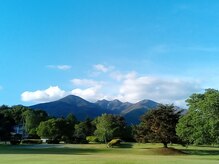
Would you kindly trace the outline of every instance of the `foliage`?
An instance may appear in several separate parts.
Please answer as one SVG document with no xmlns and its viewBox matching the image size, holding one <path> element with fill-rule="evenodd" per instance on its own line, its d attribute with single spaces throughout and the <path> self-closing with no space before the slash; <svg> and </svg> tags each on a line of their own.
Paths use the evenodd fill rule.
<svg viewBox="0 0 219 164">
<path fill-rule="evenodd" d="M 41 110 L 26 110 L 26 111 L 22 113 L 24 119 L 24 123 L 25 129 L 28 134 L 36 134 L 36 128 L 39 126 L 40 122 L 45 121 L 48 119 L 48 116 L 46 112 Z"/>
<path fill-rule="evenodd" d="M 41 122 L 38 127 L 37 129 L 37 133 L 41 138 L 45 138 L 54 139 L 56 138 L 58 134 L 58 130 L 56 122 L 56 119 L 52 118 L 54 119 L 50 119 L 46 121 Z"/>
<path fill-rule="evenodd" d="M 54 119 L 56 118 L 53 118 L 46 121 L 41 122 L 37 129 L 37 133 L 40 137 L 45 138 L 47 138 L 53 140 L 62 140 L 66 142 L 71 142 L 74 132 L 75 121 L 67 119 L 60 118 Z"/>
<path fill-rule="evenodd" d="M 86 139 L 88 143 L 91 143 L 98 142 L 98 138 L 95 136 L 87 136 Z"/>
<path fill-rule="evenodd" d="M 40 139 L 24 139 L 20 142 L 22 142 L 22 144 L 41 144 L 42 142 L 42 140 Z"/>
<path fill-rule="evenodd" d="M 152 142 L 159 142 L 163 143 L 164 147 L 167 147 L 167 143 L 175 142 L 179 139 L 178 138 L 175 131 L 176 125 L 180 116 L 180 112 L 178 112 L 175 110 L 173 105 L 159 105 L 156 109 L 148 111 L 148 112 L 143 115 L 141 119 L 141 123 L 138 125 L 136 129 L 138 137 L 140 141 L 142 140 Z"/>
<path fill-rule="evenodd" d="M 185 101 L 187 102 L 189 107 L 188 111 L 184 116 L 180 118 L 179 122 L 177 125 L 177 135 L 185 141 L 189 143 L 196 144 L 218 144 L 219 142 L 219 91 L 217 90 L 212 89 L 208 89 L 202 94 L 193 94 Z"/>
<path fill-rule="evenodd" d="M 13 127 L 15 124 L 15 123 L 12 117 L 8 116 L 7 117 L 4 113 L 0 113 L 0 140 L 5 141 L 9 141 L 10 139 L 10 132 L 13 131 Z"/>
<path fill-rule="evenodd" d="M 13 118 L 16 124 L 22 124 L 24 123 L 24 119 L 23 114 L 25 111 L 30 110 L 29 108 L 21 105 L 16 105 L 18 106 L 12 106 L 10 110 L 8 110 L 9 113 Z"/>
<path fill-rule="evenodd" d="M 22 135 L 20 134 L 12 134 L 10 138 L 10 144 L 15 145 L 17 145 L 21 143 Z"/>
<path fill-rule="evenodd" d="M 75 125 L 75 130 L 74 134 L 75 142 L 78 143 L 85 143 L 87 142 L 86 137 L 89 136 L 93 135 L 95 128 L 94 123 L 93 125 L 92 120 L 88 119 L 87 118 L 84 122 L 80 122 L 80 123 Z"/>
<path fill-rule="evenodd" d="M 96 118 L 95 122 L 96 126 L 96 129 L 94 133 L 97 137 L 99 141 L 107 143 L 107 141 L 108 141 L 114 138 L 121 138 L 124 136 L 126 128 L 126 124 L 125 121 L 123 117 L 110 114 L 104 114 L 101 116 Z"/>
</svg>

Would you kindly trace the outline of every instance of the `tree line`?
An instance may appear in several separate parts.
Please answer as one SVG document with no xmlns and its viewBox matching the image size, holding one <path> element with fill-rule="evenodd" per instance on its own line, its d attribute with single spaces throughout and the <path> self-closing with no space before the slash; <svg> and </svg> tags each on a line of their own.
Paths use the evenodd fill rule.
<svg viewBox="0 0 219 164">
<path fill-rule="evenodd" d="M 193 93 L 186 101 L 189 109 L 184 112 L 175 108 L 174 105 L 164 105 L 160 104 L 157 108 L 150 110 L 141 116 L 139 125 L 128 126 L 124 118 L 121 116 L 109 114 L 104 114 L 94 119 L 87 118 L 85 121 L 78 121 L 76 117 L 72 114 L 70 114 L 65 118 L 59 118 L 49 117 L 45 111 L 41 110 L 33 110 L 23 106 L 14 106 L 10 107 L 3 105 L 0 108 L 0 141 L 6 141 L 11 140 L 13 128 L 16 125 L 22 125 L 28 138 L 45 138 L 54 143 L 59 143 L 59 141 L 63 141 L 66 143 L 78 143 L 99 142 L 106 143 L 115 138 L 131 142 L 141 142 L 145 143 L 150 142 L 162 142 L 165 148 L 169 143 L 192 144 L 200 145 L 203 144 L 219 144 L 219 91 L 214 89 L 208 89 L 203 93 Z"/>
</svg>

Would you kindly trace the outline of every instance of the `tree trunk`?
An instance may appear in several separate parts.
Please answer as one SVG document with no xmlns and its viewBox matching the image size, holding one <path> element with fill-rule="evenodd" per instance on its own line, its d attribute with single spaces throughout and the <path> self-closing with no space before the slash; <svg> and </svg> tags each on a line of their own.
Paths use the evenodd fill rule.
<svg viewBox="0 0 219 164">
<path fill-rule="evenodd" d="M 164 148 L 168 148 L 167 145 L 167 143 L 165 142 L 163 142 L 163 146 Z"/>
</svg>

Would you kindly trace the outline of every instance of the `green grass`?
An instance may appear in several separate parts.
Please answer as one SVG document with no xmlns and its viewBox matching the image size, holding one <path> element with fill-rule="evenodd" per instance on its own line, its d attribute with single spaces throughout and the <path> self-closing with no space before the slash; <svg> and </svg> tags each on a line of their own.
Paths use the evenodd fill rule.
<svg viewBox="0 0 219 164">
<path fill-rule="evenodd" d="M 161 144 L 124 144 L 120 147 L 114 148 L 106 148 L 106 145 L 102 144 L 78 144 L 72 145 L 68 144 L 52 145 L 17 145 L 19 146 L 6 145 L 0 144 L 0 163 L 5 164 L 82 164 L 94 164 L 98 163 L 103 164 L 148 164 L 203 164 L 214 164 L 219 163 L 219 147 L 199 147 L 191 146 L 187 148 L 177 145 L 173 145 L 171 149 L 163 149 Z"/>
</svg>

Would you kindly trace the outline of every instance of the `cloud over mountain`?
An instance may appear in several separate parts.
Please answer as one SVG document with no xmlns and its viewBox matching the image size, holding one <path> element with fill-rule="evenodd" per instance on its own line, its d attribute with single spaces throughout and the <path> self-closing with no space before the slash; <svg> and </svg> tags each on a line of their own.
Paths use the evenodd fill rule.
<svg viewBox="0 0 219 164">
<path fill-rule="evenodd" d="M 150 75 L 139 75 L 137 72 L 131 71 L 127 73 L 121 73 L 120 71 L 113 69 L 110 70 L 103 65 L 96 65 L 99 70 L 107 74 L 102 79 L 100 74 L 98 77 L 93 77 L 93 79 L 79 78 L 75 78 L 69 81 L 72 83 L 72 90 L 65 90 L 61 89 L 57 86 L 51 86 L 47 89 L 43 90 L 31 91 L 26 91 L 22 93 L 21 98 L 23 101 L 40 102 L 46 102 L 59 99 L 67 95 L 71 94 L 79 96 L 90 101 L 94 101 L 102 99 L 107 99 L 109 100 L 118 99 L 124 102 L 128 101 L 134 103 L 139 101 L 143 99 L 149 99 L 154 100 L 161 103 L 173 103 L 176 105 L 185 107 L 185 99 L 189 97 L 192 93 L 201 91 L 202 89 L 199 81 L 193 79 L 189 79 L 176 77 L 159 77 Z"/>
<path fill-rule="evenodd" d="M 65 91 L 60 89 L 58 86 L 50 86 L 49 88 L 44 90 L 30 91 L 26 91 L 21 94 L 21 97 L 22 101 L 29 102 L 39 102 L 37 103 L 52 101 L 65 97 L 67 94 L 68 96 L 68 92 Z"/>
</svg>

